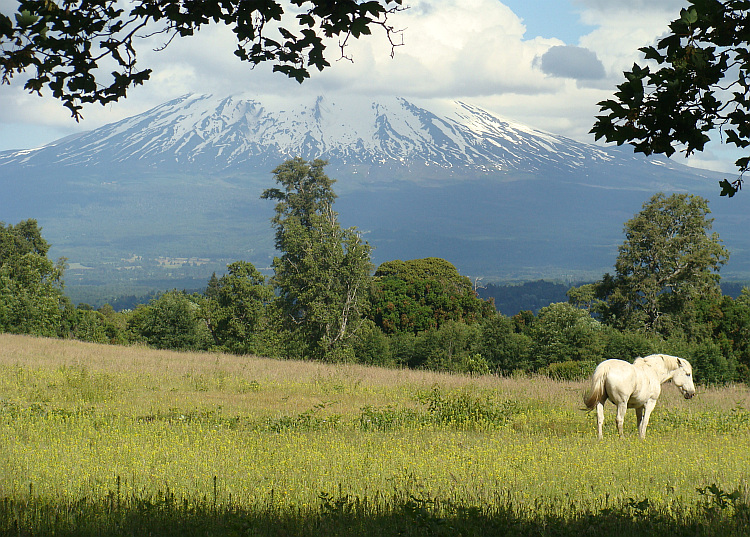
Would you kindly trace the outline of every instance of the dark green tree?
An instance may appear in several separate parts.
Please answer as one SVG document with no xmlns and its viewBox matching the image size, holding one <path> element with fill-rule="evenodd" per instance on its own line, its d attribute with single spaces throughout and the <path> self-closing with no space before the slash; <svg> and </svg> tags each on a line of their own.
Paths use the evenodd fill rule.
<svg viewBox="0 0 750 537">
<path fill-rule="evenodd" d="M 718 270 L 728 260 L 728 253 L 717 233 L 711 231 L 713 219 L 708 218 L 708 201 L 698 196 L 685 194 L 657 194 L 644 204 L 642 211 L 624 225 L 625 241 L 619 248 L 615 276 L 606 275 L 597 285 L 595 297 L 604 301 L 595 308 L 601 315 L 603 321 L 618 328 L 644 329 L 655 332 L 667 333 L 677 328 L 689 333 L 695 317 L 695 303 L 700 297 L 716 296 L 720 294 Z"/>
<path fill-rule="evenodd" d="M 735 299 L 729 296 L 721 296 L 718 300 L 707 298 L 699 301 L 697 322 L 705 331 L 701 340 L 710 342 L 719 346 L 721 353 L 726 359 L 726 369 L 711 367 L 711 371 L 702 372 L 709 381 L 729 380 L 734 381 L 750 382 L 750 289 L 744 288 L 739 296 Z M 729 370 L 735 371 L 734 378 L 726 378 Z M 712 365 L 717 365 L 717 360 L 713 359 Z"/>
<path fill-rule="evenodd" d="M 388 337 L 374 322 L 369 319 L 365 319 L 365 321 L 352 342 L 352 346 L 357 363 L 368 365 L 386 367 L 394 367 L 402 365 L 394 354 L 393 349 L 398 345 L 392 338 Z"/>
<path fill-rule="evenodd" d="M 633 362 L 636 357 L 643 357 L 665 350 L 660 348 L 661 339 L 658 335 L 637 330 L 620 330 L 606 324 L 604 327 L 604 347 L 602 356 L 602 360 L 611 359 L 618 359 Z"/>
<path fill-rule="evenodd" d="M 571 361 L 587 361 L 600 362 L 604 346 L 604 338 L 601 324 L 590 316 L 588 312 L 577 308 L 565 302 L 551 304 L 541 309 L 528 334 L 532 341 L 531 350 L 531 365 L 534 370 L 556 363 Z"/>
<path fill-rule="evenodd" d="M 49 246 L 42 236 L 36 220 L 31 219 L 23 221 L 16 225 L 6 225 L 0 221 L 0 331 L 48 336 L 57 336 L 61 328 L 62 313 L 67 301 L 63 293 L 63 276 L 65 259 L 60 259 L 56 264 L 47 258 Z"/>
<path fill-rule="evenodd" d="M 507 375 L 517 371 L 531 371 L 531 353 L 532 341 L 529 336 L 519 331 L 514 320 L 504 315 L 498 313 L 488 317 L 482 322 L 478 344 L 478 351 L 488 364 L 491 370 L 501 374 Z"/>
<path fill-rule="evenodd" d="M 230 352 L 238 354 L 252 354 L 264 351 L 263 331 L 266 327 L 266 306 L 273 299 L 273 289 L 265 283 L 265 278 L 250 262 L 238 261 L 227 265 L 228 273 L 217 280 L 213 275 L 206 290 L 206 300 L 202 302 L 201 313 L 216 344 Z"/>
<path fill-rule="evenodd" d="M 355 228 L 342 229 L 333 206 L 336 195 L 331 187 L 335 181 L 326 176 L 323 170 L 327 162 L 317 159 L 310 164 L 298 157 L 279 166 L 272 172 L 281 188 L 266 189 L 261 198 L 277 201 L 272 224 L 276 231 L 274 244 L 281 255 L 273 260 L 274 274 L 272 282 L 279 292 L 275 301 L 283 325 L 291 336 L 291 340 L 301 344 L 304 355 L 318 359 L 335 360 L 353 359 L 351 339 L 361 327 L 365 311 L 369 304 L 367 293 L 372 272 L 371 247 L 361 239 Z"/>
<path fill-rule="evenodd" d="M 128 328 L 136 341 L 142 341 L 155 348 L 188 351 L 206 350 L 209 346 L 210 337 L 204 321 L 201 317 L 197 300 L 181 291 L 174 290 L 164 293 L 159 297 L 150 301 L 148 305 L 139 306 L 131 315 L 128 321 Z"/>
<path fill-rule="evenodd" d="M 221 1 L 139 0 L 124 4 L 116 0 L 72 1 L 20 0 L 16 13 L 0 13 L 0 73 L 4 84 L 20 73 L 26 74 L 25 88 L 39 94 L 46 86 L 79 120 L 82 103 L 109 103 L 125 97 L 127 90 L 148 80 L 152 70 L 137 65 L 137 43 L 145 35 L 163 37 L 163 49 L 174 39 L 189 37 L 207 25 L 218 24 L 228 26 L 236 36 L 234 55 L 254 66 L 266 62 L 273 64 L 273 69 L 301 82 L 308 77 L 311 68 L 321 70 L 330 65 L 326 57 L 326 38 L 338 38 L 342 57 L 348 39 L 370 34 L 373 27 L 382 27 L 393 48 L 396 31 L 388 20 L 388 15 L 401 9 L 401 0 L 360 1 L 356 0 L 293 0 L 286 2 L 271 0 L 225 0 Z M 283 23 L 282 15 L 295 14 Z"/>
<path fill-rule="evenodd" d="M 413 352 L 408 362 L 409 366 L 447 372 L 484 374 L 490 372 L 489 365 L 477 349 L 477 344 L 479 337 L 479 325 L 453 321 L 444 322 L 438 327 L 423 331 L 416 335 Z"/>
<path fill-rule="evenodd" d="M 106 344 L 126 344 L 125 323 L 123 316 L 114 312 L 111 307 L 107 305 L 98 311 L 85 304 L 80 304 L 74 308 L 71 304 L 67 304 L 63 313 L 61 336 L 83 341 Z"/>
<path fill-rule="evenodd" d="M 491 301 L 484 301 L 478 298 L 470 279 L 461 275 L 453 264 L 441 258 L 426 258 L 406 261 L 396 260 L 383 263 L 376 270 L 372 293 L 372 318 L 385 333 L 406 332 L 417 333 L 424 330 L 438 328 L 443 323 L 449 321 L 463 322 L 469 324 L 477 322 L 483 318 L 494 313 L 494 307 Z"/>
<path fill-rule="evenodd" d="M 591 131 L 595 136 L 618 144 L 631 143 L 636 151 L 647 154 L 662 153 L 668 156 L 682 148 L 688 155 L 704 149 L 711 131 L 720 130 L 725 142 L 744 149 L 750 146 L 750 6 L 746 0 L 688 0 L 689 6 L 681 10 L 680 17 L 670 24 L 670 32 L 655 45 L 641 48 L 646 60 L 654 63 L 656 68 L 634 64 L 632 70 L 624 73 L 626 81 L 619 85 L 614 98 L 599 103 L 602 112 Z M 749 168 L 750 157 L 746 156 L 735 161 L 741 176 L 731 181 L 721 180 L 722 195 L 733 196 L 741 186 L 743 173 Z"/>
<path fill-rule="evenodd" d="M 16 225 L 6 225 L 0 221 L 0 265 L 4 265 L 13 262 L 26 254 L 36 254 L 42 256 L 46 256 L 50 247 L 46 240 L 41 236 L 41 231 L 36 220 L 32 219 L 28 219 L 20 222 Z"/>
</svg>

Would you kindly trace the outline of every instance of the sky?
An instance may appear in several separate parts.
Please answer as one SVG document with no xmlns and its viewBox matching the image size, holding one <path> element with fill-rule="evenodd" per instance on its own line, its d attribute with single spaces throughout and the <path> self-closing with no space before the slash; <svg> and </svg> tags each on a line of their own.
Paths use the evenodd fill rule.
<svg viewBox="0 0 750 537">
<path fill-rule="evenodd" d="M 105 106 L 90 105 L 83 110 L 84 120 L 77 124 L 59 102 L 47 95 L 41 98 L 24 92 L 21 78 L 0 87 L 0 150 L 27 149 L 40 146 L 70 134 L 91 129 L 143 112 L 161 103 L 188 93 L 292 95 L 300 92 L 320 94 L 339 92 L 464 101 L 487 109 L 503 117 L 584 142 L 595 142 L 589 133 L 600 101 L 609 98 L 623 79 L 622 73 L 642 58 L 637 48 L 651 44 L 668 31 L 668 25 L 688 3 L 682 0 L 434 0 L 404 0 L 409 9 L 391 16 L 393 25 L 403 30 L 403 45 L 396 48 L 394 58 L 384 34 L 378 29 L 364 39 L 353 41 L 346 50 L 352 61 L 340 58 L 336 41 L 328 49 L 332 66 L 300 85 L 265 66 L 253 68 L 234 57 L 232 35 L 227 29 L 215 26 L 201 30 L 196 36 L 175 40 L 163 51 L 153 50 L 161 43 L 145 42 L 138 50 L 139 64 L 153 68 L 152 78 L 143 86 L 130 90 L 126 100 Z M 702 153 L 690 159 L 691 165 L 732 173 L 737 153 L 715 142 Z M 14 13 L 17 4 L 11 0 L 0 0 L 0 13 Z"/>
</svg>

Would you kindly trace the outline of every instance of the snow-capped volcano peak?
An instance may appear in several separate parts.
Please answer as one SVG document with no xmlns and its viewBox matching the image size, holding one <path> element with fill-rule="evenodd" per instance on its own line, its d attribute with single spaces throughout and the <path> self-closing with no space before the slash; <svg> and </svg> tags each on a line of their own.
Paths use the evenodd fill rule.
<svg viewBox="0 0 750 537">
<path fill-rule="evenodd" d="M 586 161 L 611 159 L 606 150 L 540 131 L 503 119 L 483 109 L 459 101 L 424 104 L 396 97 L 320 96 L 293 100 L 277 97 L 186 95 L 129 118 L 33 151 L 7 153 L 0 157 L 0 163 L 108 166 L 121 164 L 225 169 L 254 165 L 276 164 L 288 158 L 299 156 L 306 159 L 325 158 L 335 165 L 362 165 L 375 164 L 424 165 L 446 169 L 467 168 L 486 171 L 539 171 L 548 167 L 576 169 Z"/>
</svg>

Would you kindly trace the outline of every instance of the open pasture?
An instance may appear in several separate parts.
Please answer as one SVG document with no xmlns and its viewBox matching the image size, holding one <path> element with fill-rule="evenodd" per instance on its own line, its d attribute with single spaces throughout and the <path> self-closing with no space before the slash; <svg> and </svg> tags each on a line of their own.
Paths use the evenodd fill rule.
<svg viewBox="0 0 750 537">
<path fill-rule="evenodd" d="M 0 334 L 0 535 L 487 535 L 741 535 L 750 523 L 748 484 L 750 472 L 750 396 L 746 387 L 700 388 L 690 402 L 667 384 L 652 417 L 647 440 L 639 441 L 632 413 L 626 418 L 625 439 L 616 438 L 613 406 L 608 404 L 604 440 L 596 441 L 595 416 L 581 410 L 584 384 L 533 378 L 476 377 L 211 354 L 188 354 Z"/>
</svg>

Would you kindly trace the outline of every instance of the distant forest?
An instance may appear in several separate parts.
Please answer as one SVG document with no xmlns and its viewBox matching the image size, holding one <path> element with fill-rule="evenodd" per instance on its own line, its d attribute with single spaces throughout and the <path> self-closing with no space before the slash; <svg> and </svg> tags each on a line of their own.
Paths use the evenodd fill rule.
<svg viewBox="0 0 750 537">
<path fill-rule="evenodd" d="M 495 307 L 500 313 L 511 317 L 521 311 L 531 311 L 535 314 L 544 307 L 557 302 L 567 302 L 567 292 L 574 284 L 555 283 L 542 280 L 517 284 L 495 284 L 491 283 L 483 287 L 477 289 L 478 296 L 485 300 L 494 297 Z"/>
<path fill-rule="evenodd" d="M 578 286 L 588 282 L 561 283 L 545 280 L 539 280 L 520 283 L 491 283 L 477 289 L 477 293 L 481 299 L 486 300 L 490 298 L 494 299 L 496 309 L 502 314 L 510 317 L 522 311 L 530 311 L 536 315 L 543 308 L 557 302 L 567 302 L 568 298 L 566 294 L 571 287 Z M 116 311 L 133 310 L 139 305 L 148 303 L 163 293 L 158 291 L 151 291 L 143 294 L 124 294 L 112 299 L 107 300 L 100 297 L 89 296 L 85 302 L 97 309 L 107 303 Z M 737 298 L 744 287 L 750 286 L 750 282 L 721 282 L 722 293 L 733 298 Z M 190 280 L 191 288 L 185 290 L 189 292 L 201 292 L 205 289 L 192 288 L 196 283 Z"/>
<path fill-rule="evenodd" d="M 531 311 L 535 314 L 544 307 L 556 302 L 568 302 L 566 294 L 570 287 L 581 283 L 564 284 L 543 280 L 520 283 L 492 283 L 477 289 L 478 296 L 484 300 L 494 298 L 496 309 L 505 315 L 510 317 L 521 311 Z M 144 293 L 126 293 L 119 295 L 110 294 L 110 298 L 95 295 L 95 291 L 86 296 L 76 290 L 71 297 L 75 303 L 82 302 L 97 309 L 108 303 L 115 311 L 134 310 L 137 306 L 147 304 L 153 299 L 157 298 L 169 289 L 165 288 L 161 291 L 152 290 Z M 194 281 L 186 282 L 183 290 L 190 293 L 205 291 L 205 288 L 197 288 Z M 741 288 L 736 291 L 738 295 Z"/>
<path fill-rule="evenodd" d="M 485 300 L 494 297 L 495 307 L 502 315 L 512 316 L 522 311 L 531 311 L 536 315 L 541 309 L 553 303 L 568 301 L 567 292 L 571 287 L 593 282 L 556 283 L 544 280 L 539 280 L 521 283 L 498 284 L 492 283 L 477 289 L 478 296 Z M 721 282 L 722 293 L 733 298 L 737 298 L 744 287 L 750 286 L 750 282 Z"/>
</svg>

